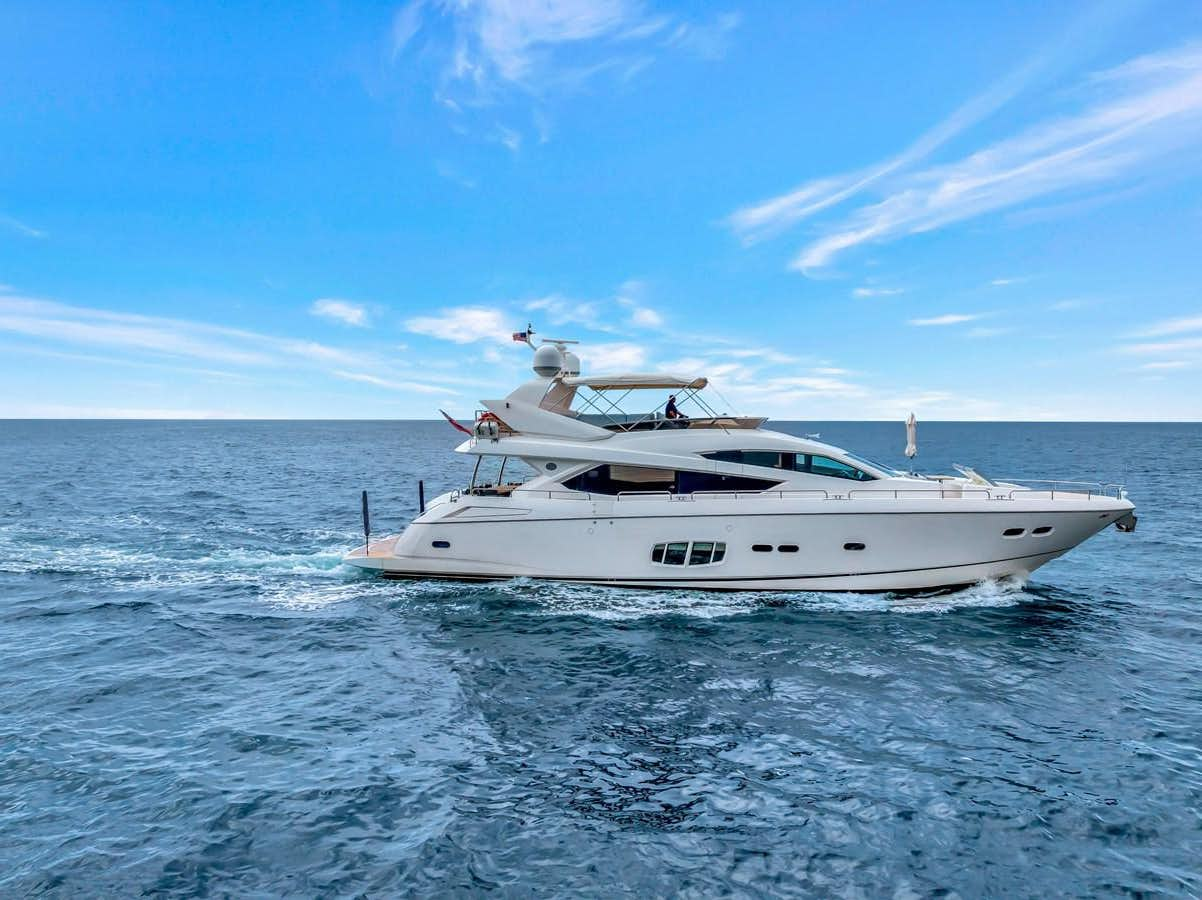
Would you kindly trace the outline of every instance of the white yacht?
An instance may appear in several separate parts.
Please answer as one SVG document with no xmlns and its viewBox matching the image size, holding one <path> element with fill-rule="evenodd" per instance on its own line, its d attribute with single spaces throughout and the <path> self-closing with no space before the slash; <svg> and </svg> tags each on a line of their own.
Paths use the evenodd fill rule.
<svg viewBox="0 0 1202 900">
<path fill-rule="evenodd" d="M 471 484 L 432 499 L 403 533 L 371 541 L 364 493 L 365 544 L 345 557 L 347 563 L 393 577 L 473 580 L 521 577 L 626 586 L 743 590 L 896 591 L 936 589 L 1007 577 L 1023 578 L 1111 524 L 1126 532 L 1135 529 L 1134 507 L 1121 486 L 1055 482 L 1021 484 L 991 480 L 966 467 L 954 476 L 905 473 L 831 445 L 766 429 L 764 419 L 717 414 L 706 398 L 707 379 L 663 374 L 582 375 L 569 341 L 544 341 L 534 355 L 535 377 L 502 399 L 488 400 L 458 452 L 477 457 Z M 655 402 L 651 413 L 624 413 L 623 404 L 640 396 Z M 663 414 L 665 392 L 678 397 L 670 418 Z M 529 477 L 511 478 L 519 468 Z"/>
</svg>

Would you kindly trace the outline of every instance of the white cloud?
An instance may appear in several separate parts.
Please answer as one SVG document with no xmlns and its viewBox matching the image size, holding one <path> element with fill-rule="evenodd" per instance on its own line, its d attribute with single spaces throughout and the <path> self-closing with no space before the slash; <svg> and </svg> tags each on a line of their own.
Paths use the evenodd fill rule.
<svg viewBox="0 0 1202 900">
<path fill-rule="evenodd" d="M 316 316 L 340 322 L 347 325 L 362 327 L 368 325 L 368 317 L 367 310 L 363 305 L 344 300 L 333 298 L 322 298 L 315 301 L 310 308 L 310 313 Z"/>
<path fill-rule="evenodd" d="M 1090 301 L 1079 299 L 1070 299 L 1052 303 L 1048 308 L 1049 310 L 1062 312 L 1075 310 L 1084 308 L 1090 305 Z"/>
<path fill-rule="evenodd" d="M 387 38 L 387 55 L 393 64 L 400 66 L 404 55 L 407 75 L 411 79 L 414 65 L 434 66 L 435 99 L 456 118 L 457 130 L 485 135 L 516 152 L 524 137 L 513 125 L 498 126 L 492 116 L 505 101 L 532 102 L 534 113 L 531 129 L 542 143 L 552 131 L 546 113 L 548 101 L 604 77 L 619 82 L 630 80 L 663 54 L 685 54 L 708 60 L 720 59 L 739 20 L 738 13 L 721 14 L 707 22 L 693 22 L 677 14 L 658 14 L 643 0 L 441 0 L 412 0 L 394 15 Z M 473 115 L 490 117 L 469 128 Z"/>
<path fill-rule="evenodd" d="M 511 128 L 497 124 L 494 134 L 494 139 L 515 154 L 520 151 L 522 144 L 522 134 Z"/>
<path fill-rule="evenodd" d="M 330 373 L 341 379 L 369 384 L 390 390 L 403 392 L 451 396 L 459 393 L 448 387 L 412 381 L 398 381 L 382 378 L 371 374 L 365 373 L 336 370 Z"/>
<path fill-rule="evenodd" d="M 663 326 L 664 322 L 663 316 L 653 309 L 646 307 L 637 307 L 633 309 L 631 316 L 631 323 L 637 326 L 651 328 L 658 328 Z"/>
<path fill-rule="evenodd" d="M 624 372 L 634 372 L 645 368 L 647 360 L 646 350 L 642 347 L 633 343 L 616 342 L 601 344 L 585 344 L 580 346 L 579 353 L 587 373 L 596 374 L 614 374 Z"/>
<path fill-rule="evenodd" d="M 812 180 L 784 194 L 738 210 L 729 217 L 728 223 L 748 244 L 776 234 L 793 224 L 852 198 L 881 180 L 919 162 L 952 139 L 990 115 L 1026 88 L 1057 55 L 1056 50 L 1046 50 L 1010 73 L 991 88 L 960 106 L 949 116 L 926 132 L 899 154 L 882 162 L 852 172 Z"/>
<path fill-rule="evenodd" d="M 1202 331 L 1202 315 L 1165 320 L 1154 324 L 1135 332 L 1130 336 L 1138 338 L 1148 338 L 1168 336 L 1198 331 Z"/>
<path fill-rule="evenodd" d="M 47 232 L 33 227 L 12 217 L 4 215 L 0 215 L 0 225 L 25 237 L 40 239 L 47 237 Z"/>
<path fill-rule="evenodd" d="M 475 189 L 479 183 L 476 178 L 463 174 L 457 167 L 450 163 L 443 160 L 437 160 L 435 163 L 435 170 L 439 176 L 460 186 L 466 189 Z"/>
<path fill-rule="evenodd" d="M 396 57 L 402 53 L 420 29 L 426 0 L 412 0 L 397 10 L 392 19 L 390 35 L 390 57 L 395 61 Z"/>
<path fill-rule="evenodd" d="M 1173 341 L 1142 343 L 1127 345 L 1119 348 L 1120 352 L 1138 355 L 1175 354 L 1202 349 L 1202 337 L 1196 337 Z"/>
<path fill-rule="evenodd" d="M 1173 360 L 1169 361 L 1158 361 L 1145 363 L 1137 368 L 1156 371 L 1165 370 L 1172 370 L 1183 369 L 1192 367 L 1194 363 L 1184 360 Z"/>
<path fill-rule="evenodd" d="M 866 298 L 897 295 L 903 293 L 903 289 L 897 288 L 862 287 L 852 290 L 852 296 L 858 298 Z"/>
<path fill-rule="evenodd" d="M 142 351 L 246 365 L 271 365 L 275 360 L 259 348 L 215 338 L 229 337 L 219 331 L 164 319 L 128 314 L 118 314 L 31 299 L 0 297 L 0 330 L 55 342 Z"/>
<path fill-rule="evenodd" d="M 645 287 L 643 283 L 637 280 L 628 280 L 620 286 L 617 296 L 617 304 L 630 310 L 628 324 L 635 327 L 650 329 L 659 329 L 663 327 L 665 319 L 658 311 L 645 305 L 641 298 L 645 292 Z"/>
<path fill-rule="evenodd" d="M 731 35 L 741 22 L 741 15 L 737 12 L 720 14 L 708 23 L 682 22 L 675 27 L 665 40 L 667 45 L 683 49 L 702 59 L 717 60 L 724 57 L 728 49 Z"/>
<path fill-rule="evenodd" d="M 300 358 L 316 362 L 344 364 L 360 361 L 362 356 L 312 341 L 279 337 L 238 329 L 170 318 L 113 312 L 19 296 L 3 295 L 0 299 L 0 330 L 52 342 L 177 357 L 186 357 L 243 366 L 284 366 Z"/>
<path fill-rule="evenodd" d="M 897 157 L 866 170 L 813 180 L 789 193 L 732 213 L 729 224 L 748 241 L 766 236 L 846 200 L 871 186 L 880 190 L 880 200 L 859 206 L 799 252 L 790 267 L 803 271 L 825 268 L 843 253 L 862 244 L 884 242 L 935 229 L 1071 189 L 1081 189 L 1144 173 L 1153 163 L 1197 143 L 1202 134 L 1202 45 L 1190 45 L 1176 50 L 1144 56 L 1090 79 L 1086 91 L 1099 99 L 1074 113 L 1044 122 L 982 148 L 957 161 L 907 172 L 918 160 L 1013 95 L 1013 89 L 996 90 L 969 104 Z"/>
<path fill-rule="evenodd" d="M 947 326 L 965 323 L 983 318 L 984 314 L 946 314 L 927 318 L 918 318 L 909 320 L 908 325 L 924 327 L 931 326 Z"/>
<path fill-rule="evenodd" d="M 615 330 L 602 321 L 601 308 L 597 303 L 577 300 L 556 293 L 525 302 L 524 309 L 528 312 L 543 312 L 552 326 L 571 325 L 579 325 L 592 330 L 609 331 Z"/>
<path fill-rule="evenodd" d="M 513 2 L 509 0 L 476 0 L 472 2 L 428 3 L 416 0 L 401 9 L 393 19 L 389 40 L 390 55 L 394 61 L 410 48 L 432 13 L 451 27 L 451 42 L 431 41 L 435 55 L 444 58 L 442 101 L 458 108 L 462 105 L 444 93 L 455 86 L 465 88 L 467 100 L 487 96 L 503 84 L 516 85 L 535 94 L 559 66 L 584 74 L 601 62 L 622 60 L 622 49 L 651 39 L 668 25 L 668 19 L 648 15 L 639 0 L 542 0 L 538 2 Z M 571 61 L 591 49 L 603 51 L 599 58 L 586 63 Z"/>
<path fill-rule="evenodd" d="M 407 330 L 413 333 L 426 335 L 461 344 L 466 344 L 480 341 L 510 343 L 513 330 L 505 314 L 500 309 L 480 306 L 461 306 L 442 310 L 438 315 L 409 318 L 404 324 Z"/>
<path fill-rule="evenodd" d="M 997 287 L 1009 286 L 1026 282 L 1030 280 L 1029 276 L 1025 277 L 1019 277 L 997 278 L 990 280 L 990 286 Z"/>
<path fill-rule="evenodd" d="M 1001 336 L 1013 333 L 1016 329 L 1009 327 L 975 327 L 966 332 L 966 337 L 980 339 Z"/>
</svg>

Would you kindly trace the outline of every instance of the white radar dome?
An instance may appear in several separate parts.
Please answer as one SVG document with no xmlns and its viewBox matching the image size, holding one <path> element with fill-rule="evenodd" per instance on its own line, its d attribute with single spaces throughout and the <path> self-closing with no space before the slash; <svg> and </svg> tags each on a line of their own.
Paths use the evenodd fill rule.
<svg viewBox="0 0 1202 900">
<path fill-rule="evenodd" d="M 569 376 L 578 376 L 580 373 L 580 359 L 576 354 L 570 351 L 564 351 L 562 364 L 564 372 Z"/>
<path fill-rule="evenodd" d="M 552 377 L 559 373 L 563 365 L 563 357 L 558 348 L 553 345 L 545 344 L 536 349 L 533 362 L 533 369 L 536 374 L 543 377 Z"/>
</svg>

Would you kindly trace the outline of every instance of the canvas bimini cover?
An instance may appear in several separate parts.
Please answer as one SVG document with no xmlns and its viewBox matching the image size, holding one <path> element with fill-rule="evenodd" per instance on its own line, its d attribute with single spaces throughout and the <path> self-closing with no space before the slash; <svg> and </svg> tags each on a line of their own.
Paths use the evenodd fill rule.
<svg viewBox="0 0 1202 900">
<path fill-rule="evenodd" d="M 708 383 L 705 377 L 684 378 L 676 375 L 658 373 L 630 374 L 563 377 L 562 383 L 571 387 L 588 387 L 595 391 L 654 389 L 699 390 L 705 388 Z"/>
</svg>

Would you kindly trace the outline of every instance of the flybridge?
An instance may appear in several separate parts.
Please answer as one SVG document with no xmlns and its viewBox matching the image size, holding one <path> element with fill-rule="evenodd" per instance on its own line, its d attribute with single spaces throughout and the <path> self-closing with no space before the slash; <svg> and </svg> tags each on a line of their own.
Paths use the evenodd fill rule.
<svg viewBox="0 0 1202 900">
<path fill-rule="evenodd" d="M 709 385 L 705 377 L 682 377 L 670 374 L 653 373 L 562 378 L 560 396 L 555 399 L 553 410 L 597 425 L 612 432 L 624 432 L 666 429 L 737 428 L 757 428 L 766 420 L 762 417 L 743 417 L 718 412 L 701 392 Z"/>
<path fill-rule="evenodd" d="M 624 373 L 581 376 L 579 358 L 571 348 L 578 342 L 565 339 L 544 339 L 536 347 L 533 327 L 513 334 L 513 338 L 534 348 L 533 368 L 536 378 L 518 387 L 504 399 L 482 401 L 486 409 L 478 412 L 474 436 L 497 440 L 516 433 L 582 441 L 603 440 L 622 432 L 668 429 L 755 429 L 767 420 L 762 417 L 746 417 L 718 412 L 701 393 L 708 386 L 708 379 L 698 376 L 684 376 L 674 373 Z"/>
</svg>

